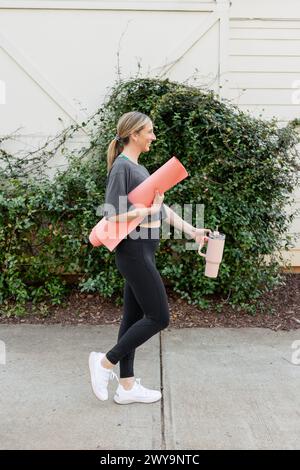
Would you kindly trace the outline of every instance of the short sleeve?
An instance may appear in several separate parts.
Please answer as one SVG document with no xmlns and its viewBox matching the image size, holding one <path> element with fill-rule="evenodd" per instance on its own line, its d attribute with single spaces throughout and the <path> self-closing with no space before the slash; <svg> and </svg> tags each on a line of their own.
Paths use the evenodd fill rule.
<svg viewBox="0 0 300 470">
<path fill-rule="evenodd" d="M 128 199 L 126 172 L 117 172 L 117 173 L 111 174 L 109 176 L 106 188 L 105 196 L 104 211 L 104 217 L 108 219 L 113 216 L 125 213 L 135 209 Z"/>
</svg>

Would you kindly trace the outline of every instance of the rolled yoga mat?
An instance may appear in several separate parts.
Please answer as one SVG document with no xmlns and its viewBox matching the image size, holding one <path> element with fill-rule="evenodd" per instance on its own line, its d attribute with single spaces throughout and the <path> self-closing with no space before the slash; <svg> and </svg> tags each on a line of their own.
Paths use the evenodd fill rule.
<svg viewBox="0 0 300 470">
<path fill-rule="evenodd" d="M 128 194 L 128 200 L 134 205 L 142 207 L 151 207 L 155 196 L 155 190 L 158 189 L 160 193 L 164 193 L 184 179 L 189 176 L 185 168 L 174 155 L 164 164 L 141 183 Z M 122 239 L 138 226 L 145 217 L 140 216 L 125 222 L 113 222 L 108 220 L 104 217 L 100 220 L 92 230 L 89 236 L 89 240 L 92 245 L 96 247 L 103 244 L 111 251 L 119 244 Z"/>
</svg>

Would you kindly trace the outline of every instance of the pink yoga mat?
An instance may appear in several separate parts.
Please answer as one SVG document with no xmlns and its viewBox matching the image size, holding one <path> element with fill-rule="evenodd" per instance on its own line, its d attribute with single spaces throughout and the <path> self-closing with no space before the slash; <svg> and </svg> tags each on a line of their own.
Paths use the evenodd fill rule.
<svg viewBox="0 0 300 470">
<path fill-rule="evenodd" d="M 174 156 L 128 194 L 128 198 L 132 205 L 150 207 L 153 202 L 155 194 L 155 190 L 158 189 L 160 193 L 164 193 L 184 179 L 189 176 L 185 168 L 175 156 Z M 89 236 L 90 243 L 95 247 L 103 244 L 111 251 L 119 244 L 121 240 L 139 225 L 145 216 L 141 216 L 126 222 L 112 222 L 103 217 L 92 230 Z"/>
</svg>

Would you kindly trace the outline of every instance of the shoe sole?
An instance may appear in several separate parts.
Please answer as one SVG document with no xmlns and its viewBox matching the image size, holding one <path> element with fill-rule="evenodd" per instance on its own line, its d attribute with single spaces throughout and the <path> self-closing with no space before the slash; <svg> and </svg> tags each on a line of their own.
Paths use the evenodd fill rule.
<svg viewBox="0 0 300 470">
<path fill-rule="evenodd" d="M 104 397 L 101 395 L 99 395 L 96 389 L 95 379 L 93 371 L 93 358 L 94 354 L 92 353 L 90 353 L 89 358 L 89 367 L 91 379 L 91 386 L 92 390 L 95 395 L 99 400 L 104 401 L 108 400 L 108 397 Z"/>
<path fill-rule="evenodd" d="M 153 403 L 158 401 L 162 398 L 160 397 L 156 399 L 150 399 L 133 400 L 127 399 L 129 400 L 120 400 L 118 397 L 114 396 L 114 401 L 118 404 L 123 404 L 140 403 Z"/>
</svg>

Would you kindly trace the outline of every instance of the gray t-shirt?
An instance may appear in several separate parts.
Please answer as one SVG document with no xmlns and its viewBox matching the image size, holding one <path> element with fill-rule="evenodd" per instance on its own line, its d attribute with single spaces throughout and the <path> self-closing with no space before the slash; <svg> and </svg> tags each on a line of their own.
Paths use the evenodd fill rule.
<svg viewBox="0 0 300 470">
<path fill-rule="evenodd" d="M 129 201 L 127 195 L 150 175 L 145 166 L 133 162 L 121 154 L 114 160 L 114 161 L 107 178 L 104 208 L 104 217 L 107 219 L 112 216 L 122 214 L 134 210 L 135 206 Z M 162 220 L 167 218 L 167 214 L 163 204 L 162 204 L 159 212 L 151 216 L 151 215 L 146 216 L 140 223 L 146 223 L 157 220 Z"/>
</svg>

